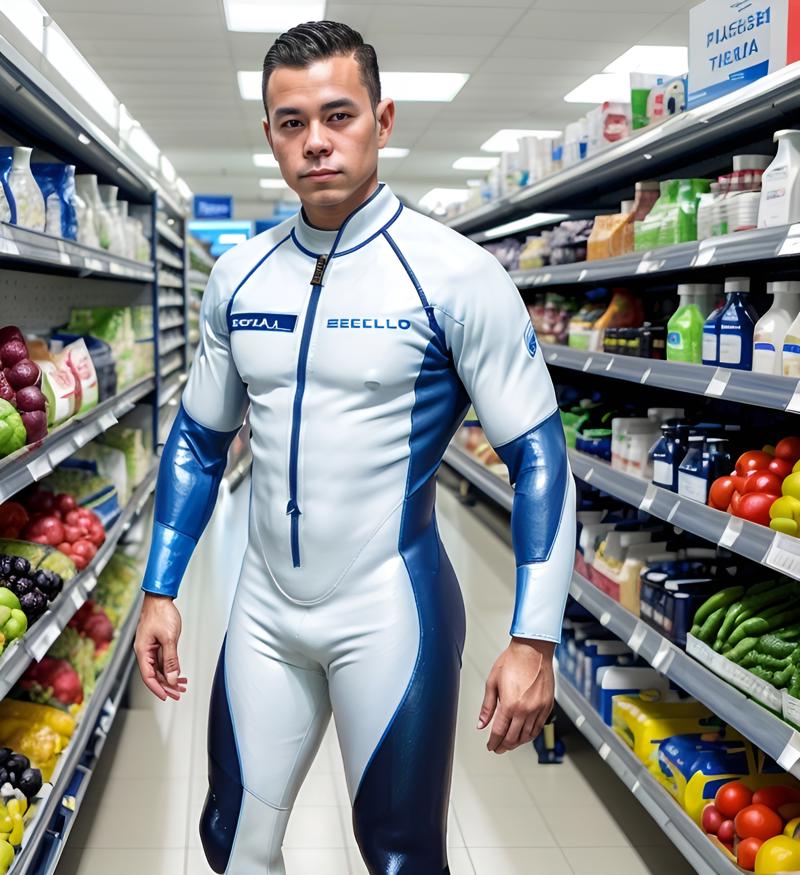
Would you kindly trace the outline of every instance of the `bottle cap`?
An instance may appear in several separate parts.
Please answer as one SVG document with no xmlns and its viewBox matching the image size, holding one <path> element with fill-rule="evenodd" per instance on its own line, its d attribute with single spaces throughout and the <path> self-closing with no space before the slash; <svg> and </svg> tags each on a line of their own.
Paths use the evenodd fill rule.
<svg viewBox="0 0 800 875">
<path fill-rule="evenodd" d="M 726 278 L 724 288 L 725 294 L 740 292 L 748 293 L 750 290 L 750 279 L 746 277 L 733 277 L 731 278 Z"/>
<path fill-rule="evenodd" d="M 775 281 L 767 284 L 767 294 L 788 293 L 800 294 L 800 281 Z"/>
<path fill-rule="evenodd" d="M 738 172 L 757 169 L 766 169 L 775 157 L 771 155 L 733 155 L 733 168 L 734 172 Z"/>
</svg>

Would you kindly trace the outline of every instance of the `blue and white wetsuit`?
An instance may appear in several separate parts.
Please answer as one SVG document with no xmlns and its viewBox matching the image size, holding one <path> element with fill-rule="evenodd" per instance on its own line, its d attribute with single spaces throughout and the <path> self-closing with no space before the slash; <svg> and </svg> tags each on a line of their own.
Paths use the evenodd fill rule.
<svg viewBox="0 0 800 875">
<path fill-rule="evenodd" d="M 201 342 L 160 466 L 153 542 L 143 590 L 174 596 L 193 549 L 212 511 L 230 443 L 250 405 L 253 458 L 249 540 L 213 688 L 209 732 L 210 790 L 201 823 L 202 842 L 213 870 L 240 875 L 284 873 L 281 846 L 291 808 L 333 712 L 345 766 L 356 838 L 373 875 L 438 875 L 448 872 L 445 837 L 465 615 L 460 589 L 438 535 L 434 513 L 435 475 L 445 449 L 472 399 L 487 436 L 508 466 L 515 489 L 512 529 L 518 572 L 512 635 L 558 641 L 574 555 L 574 492 L 553 388 L 518 290 L 492 255 L 445 226 L 404 207 L 384 184 L 335 233 L 315 229 L 301 214 L 226 253 L 215 265 L 203 299 Z"/>
</svg>

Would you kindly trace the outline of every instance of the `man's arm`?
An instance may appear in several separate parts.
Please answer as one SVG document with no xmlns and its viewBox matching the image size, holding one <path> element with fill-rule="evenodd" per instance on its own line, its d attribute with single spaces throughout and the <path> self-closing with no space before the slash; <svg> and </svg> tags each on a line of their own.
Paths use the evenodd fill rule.
<svg viewBox="0 0 800 875">
<path fill-rule="evenodd" d="M 553 706 L 552 654 L 560 633 L 574 559 L 575 539 L 575 491 L 553 388 L 527 312 L 516 287 L 499 264 L 481 253 L 457 318 L 446 317 L 448 339 L 457 370 L 472 399 L 486 436 L 507 466 L 514 491 L 511 525 L 517 570 L 515 610 L 510 630 L 513 640 L 491 670 L 478 726 L 483 729 L 497 711 L 488 747 L 501 753 L 532 739 L 541 729 Z"/>
<path fill-rule="evenodd" d="M 154 526 L 148 562 L 141 589 L 146 593 L 136 637 L 135 650 L 144 682 L 153 693 L 163 700 L 168 696 L 176 700 L 184 690 L 177 653 L 177 645 L 181 627 L 180 616 L 173 603 L 193 551 L 212 514 L 226 464 L 228 448 L 241 426 L 247 405 L 247 393 L 232 358 L 225 316 L 225 300 L 221 292 L 219 268 L 214 268 L 204 295 L 200 321 L 201 339 L 177 415 L 160 460 L 156 492 Z"/>
</svg>

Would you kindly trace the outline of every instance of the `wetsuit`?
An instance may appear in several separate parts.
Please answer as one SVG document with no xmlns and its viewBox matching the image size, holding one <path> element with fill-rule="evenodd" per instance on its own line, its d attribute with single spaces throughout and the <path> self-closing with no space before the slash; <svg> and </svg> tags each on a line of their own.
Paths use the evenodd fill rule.
<svg viewBox="0 0 800 875">
<path fill-rule="evenodd" d="M 448 872 L 445 835 L 465 619 L 460 588 L 439 538 L 434 513 L 435 475 L 445 449 L 472 399 L 487 436 L 508 466 L 515 489 L 512 529 L 518 571 L 512 635 L 558 641 L 574 555 L 574 490 L 553 389 L 519 292 L 494 257 L 447 227 L 402 206 L 387 186 L 381 184 L 335 233 L 315 229 L 300 214 L 229 251 L 215 264 L 203 299 L 200 346 L 159 468 L 153 541 L 143 590 L 175 596 L 195 543 L 211 515 L 230 443 L 250 406 L 253 460 L 248 544 L 213 687 L 209 727 L 209 793 L 200 828 L 205 852 L 214 871 L 243 875 L 284 873 L 281 845 L 291 808 L 331 717 L 335 715 L 359 847 L 371 874 L 435 875 Z"/>
</svg>

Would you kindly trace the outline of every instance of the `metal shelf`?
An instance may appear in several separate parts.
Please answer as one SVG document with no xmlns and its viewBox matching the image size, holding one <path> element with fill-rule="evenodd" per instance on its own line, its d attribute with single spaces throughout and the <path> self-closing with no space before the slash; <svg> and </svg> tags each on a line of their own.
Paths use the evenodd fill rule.
<svg viewBox="0 0 800 875">
<path fill-rule="evenodd" d="M 558 677 L 556 699 L 566 714 L 635 797 L 697 872 L 701 875 L 741 875 L 741 870 L 717 848 L 687 814 L 658 782 L 620 737 L 604 723 L 588 701 L 566 681 Z"/>
<path fill-rule="evenodd" d="M 179 328 L 184 326 L 184 320 L 182 317 L 178 319 L 173 319 L 170 323 L 165 322 L 165 323 L 159 325 L 159 331 L 165 331 L 170 330 L 175 328 Z"/>
<path fill-rule="evenodd" d="M 611 632 L 623 641 L 643 659 L 707 707 L 773 758 L 785 769 L 800 778 L 800 734 L 778 716 L 769 711 L 714 673 L 612 599 L 575 571 L 571 580 L 570 594 Z"/>
<path fill-rule="evenodd" d="M 794 378 L 709 366 L 656 360 L 575 349 L 565 346 L 542 343 L 541 348 L 547 365 L 615 379 L 687 393 L 795 413 L 800 412 L 800 381 Z"/>
<path fill-rule="evenodd" d="M 165 294 L 159 295 L 158 302 L 159 308 L 180 307 L 182 308 L 184 304 L 184 299 L 178 294 L 169 292 Z"/>
<path fill-rule="evenodd" d="M 174 359 L 174 363 L 165 363 L 160 371 L 160 378 L 163 380 L 172 375 L 175 371 L 180 370 L 183 366 L 183 358 L 177 354 Z"/>
<path fill-rule="evenodd" d="M 66 584 L 63 591 L 36 623 L 4 653 L 0 663 L 0 698 L 5 697 L 33 660 L 40 661 L 80 607 L 84 604 L 96 585 L 98 577 L 109 561 L 119 541 L 143 508 L 155 487 L 157 468 L 154 468 L 137 488 L 116 522 L 106 534 L 106 539 L 90 565 Z"/>
<path fill-rule="evenodd" d="M 455 443 L 451 443 L 445 452 L 443 459 L 448 465 L 464 477 L 498 504 L 510 512 L 513 504 L 513 489 L 507 481 L 501 479 L 494 474 L 484 465 Z"/>
<path fill-rule="evenodd" d="M 184 286 L 181 280 L 165 271 L 159 271 L 158 283 L 159 289 L 167 289 L 172 290 L 174 289 L 183 290 Z"/>
<path fill-rule="evenodd" d="M 166 266 L 182 271 L 183 269 L 183 264 L 181 259 L 172 253 L 165 247 L 159 245 L 157 248 L 157 258 L 159 262 Z"/>
<path fill-rule="evenodd" d="M 113 255 L 107 251 L 90 248 L 73 241 L 59 238 L 7 223 L 0 223 L 0 267 L 19 267 L 25 265 L 33 265 L 64 274 L 108 278 L 138 282 L 151 282 L 154 278 L 152 265 Z"/>
<path fill-rule="evenodd" d="M 47 798 L 41 801 L 33 821 L 26 829 L 22 848 L 9 869 L 9 875 L 27 875 L 34 872 L 40 875 L 54 872 L 69 830 L 59 838 L 51 831 L 50 826 L 84 756 L 92 749 L 96 753 L 100 753 L 94 739 L 97 734 L 101 734 L 101 748 L 106 738 L 133 665 L 131 646 L 134 639 L 143 597 L 141 592 L 134 602 L 117 638 L 114 653 L 99 680 L 68 746 L 61 755 L 51 781 L 52 789 Z M 52 843 L 56 839 L 56 847 L 45 848 L 44 842 Z M 49 857 L 46 861 L 41 860 L 42 855 Z M 115 698 L 110 698 L 115 691 Z"/>
<path fill-rule="evenodd" d="M 585 283 L 592 284 L 630 280 L 642 276 L 648 277 L 687 272 L 695 269 L 758 264 L 765 265 L 771 262 L 785 262 L 788 258 L 800 256 L 800 224 L 743 232 L 641 252 L 632 253 L 608 259 L 550 266 L 529 270 L 511 270 L 510 275 L 520 289 L 524 289 Z"/>
<path fill-rule="evenodd" d="M 158 235 L 173 246 L 179 250 L 184 250 L 184 242 L 181 237 L 166 224 L 162 221 L 158 221 L 156 227 Z"/>
<path fill-rule="evenodd" d="M 723 153 L 758 139 L 766 139 L 773 131 L 786 127 L 800 108 L 800 65 L 795 63 L 731 94 L 648 128 L 586 160 L 491 203 L 452 218 L 446 222 L 452 229 L 471 234 L 540 211 L 556 211 L 596 204 L 599 196 L 615 197 L 622 188 L 632 193 L 635 180 L 658 178 L 679 170 L 685 175 L 698 175 L 687 171 L 694 166 L 702 171 L 701 161 L 713 161 Z"/>
<path fill-rule="evenodd" d="M 175 351 L 185 346 L 186 344 L 186 337 L 176 338 L 176 339 L 170 343 L 160 348 L 159 356 L 164 357 Z"/>
<path fill-rule="evenodd" d="M 136 403 L 152 391 L 155 385 L 154 378 L 148 377 L 101 403 L 84 414 L 74 417 L 48 434 L 41 442 L 24 447 L 0 461 L 0 502 L 4 501 L 23 488 L 52 472 L 57 465 L 91 440 L 117 423 L 118 419 L 132 409 Z"/>
<path fill-rule="evenodd" d="M 162 407 L 169 403 L 174 397 L 182 389 L 188 378 L 188 374 L 180 373 L 164 382 L 159 393 L 159 407 Z"/>
<path fill-rule="evenodd" d="M 649 514 L 754 561 L 768 566 L 786 575 L 800 580 L 800 539 L 787 536 L 760 525 L 738 518 L 654 485 L 640 478 L 616 470 L 603 460 L 572 450 L 568 450 L 570 465 L 576 478 Z"/>
</svg>

